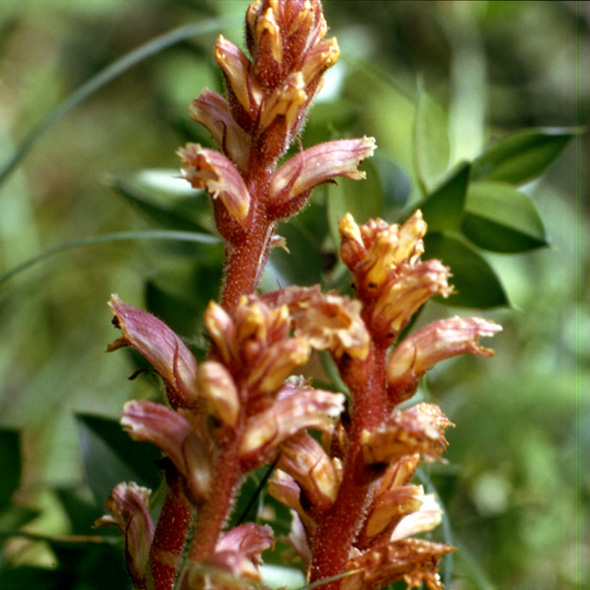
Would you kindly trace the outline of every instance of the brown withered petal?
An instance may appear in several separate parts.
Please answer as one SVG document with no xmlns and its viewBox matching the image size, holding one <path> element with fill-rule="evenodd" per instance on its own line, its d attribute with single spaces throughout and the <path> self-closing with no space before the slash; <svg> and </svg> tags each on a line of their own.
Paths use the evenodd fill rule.
<svg viewBox="0 0 590 590">
<path fill-rule="evenodd" d="M 442 510 L 437 502 L 434 494 L 423 494 L 422 486 L 410 486 L 418 488 L 421 492 L 415 498 L 420 504 L 418 509 L 404 516 L 394 529 L 391 538 L 392 541 L 408 538 L 414 535 L 432 530 L 438 526 L 442 519 Z"/>
<path fill-rule="evenodd" d="M 310 190 L 320 184 L 337 177 L 342 176 L 357 180 L 365 177 L 364 172 L 359 171 L 357 167 L 368 157 L 372 156 L 376 146 L 374 138 L 364 137 L 360 139 L 340 140 L 323 143 L 309 148 L 295 155 L 279 168 L 273 177 L 271 185 L 269 197 L 273 205 L 281 205 L 300 194 Z"/>
<path fill-rule="evenodd" d="M 99 518 L 93 526 L 99 527 L 114 525 L 120 529 L 125 539 L 125 553 L 127 568 L 134 582 L 139 585 L 144 582 L 144 574 L 149 556 L 149 552 L 153 537 L 154 529 L 149 510 L 149 502 L 150 490 L 132 482 L 118 484 L 111 493 L 105 505 L 110 514 Z"/>
<path fill-rule="evenodd" d="M 250 195 L 240 172 L 234 163 L 225 155 L 213 150 L 202 148 L 199 144 L 188 143 L 184 148 L 180 148 L 177 152 L 183 164 L 181 171 L 182 176 L 196 189 L 205 189 L 213 199 L 220 198 L 227 210 L 241 225 L 245 226 L 250 204 Z"/>
<path fill-rule="evenodd" d="M 259 357 L 255 365 L 251 367 L 245 382 L 246 386 L 255 389 L 258 394 L 274 393 L 294 370 L 306 363 L 310 355 L 310 346 L 306 338 L 296 337 L 278 342 L 270 347 Z"/>
<path fill-rule="evenodd" d="M 462 354 L 472 354 L 487 357 L 494 355 L 493 350 L 480 345 L 477 338 L 490 337 L 503 329 L 499 325 L 491 321 L 476 317 L 466 318 L 453 317 L 440 320 L 431 323 L 417 331 L 402 341 L 390 355 L 387 365 L 387 377 L 389 394 L 400 397 L 400 393 L 412 389 L 423 375 L 438 362 Z"/>
<path fill-rule="evenodd" d="M 112 295 L 109 304 L 113 312 L 115 325 L 123 331 L 123 336 L 108 346 L 107 351 L 113 351 L 121 347 L 129 345 L 137 349 L 153 366 L 165 382 L 170 401 L 173 406 L 190 407 L 197 401 L 198 393 L 196 382 L 197 378 L 197 363 L 191 352 L 171 329 L 153 315 L 123 303 L 117 295 Z"/>
<path fill-rule="evenodd" d="M 367 465 L 375 463 L 388 463 L 404 456 L 420 453 L 427 462 L 438 459 L 448 444 L 444 436 L 445 427 L 453 425 L 437 406 L 433 404 L 421 403 L 405 410 L 394 413 L 389 423 L 374 431 L 363 431 L 361 437 L 363 458 Z"/>
<path fill-rule="evenodd" d="M 288 306 L 295 326 L 295 334 L 306 338 L 311 346 L 318 350 L 328 350 L 338 358 L 345 352 L 352 357 L 362 359 L 366 358 L 369 348 L 369 334 L 360 315 L 361 307 L 360 302 L 330 292 L 322 294 L 318 286 L 310 287 L 294 287 L 286 288 L 279 296 L 279 301 Z"/>
<path fill-rule="evenodd" d="M 370 550 L 350 560 L 347 567 L 348 572 L 359 571 L 353 575 L 343 578 L 341 585 L 341 590 L 378 590 L 386 587 L 396 581 L 403 580 L 408 584 L 408 590 L 412 588 L 420 588 L 424 581 L 430 590 L 443 590 L 437 571 L 437 564 L 441 556 L 454 550 L 448 546 L 416 539 L 406 539 L 388 543 Z"/>
<path fill-rule="evenodd" d="M 217 93 L 206 87 L 197 99 L 193 100 L 189 108 L 189 113 L 194 120 L 207 128 L 220 149 L 234 162 L 239 170 L 243 173 L 247 171 L 251 142 L 250 136 L 236 123 L 233 117 L 227 100 Z"/>
<path fill-rule="evenodd" d="M 401 519 L 406 516 L 419 510 L 423 503 L 424 493 L 422 486 L 408 485 L 403 485 L 389 490 L 376 496 L 369 512 L 364 528 L 364 534 L 368 537 L 373 537 L 381 533 L 385 530 L 398 524 Z M 438 522 L 428 529 L 429 530 L 438 524 Z M 402 539 L 411 535 L 403 535 Z"/>
<path fill-rule="evenodd" d="M 121 424 L 134 440 L 148 441 L 154 444 L 167 455 L 181 474 L 185 477 L 194 502 L 199 503 L 205 500 L 210 491 L 212 482 L 211 454 L 210 450 L 199 438 L 189 422 L 179 412 L 175 412 L 160 404 L 148 401 L 129 401 L 124 406 L 121 420 Z"/>
<path fill-rule="evenodd" d="M 198 377 L 198 381 L 200 393 L 207 403 L 208 413 L 212 415 L 224 424 L 231 426 L 235 426 L 239 417 L 240 405 L 239 393 L 231 375 L 225 366 L 217 361 L 209 360 L 201 364 Z"/>
<path fill-rule="evenodd" d="M 392 338 L 404 327 L 412 315 L 429 299 L 435 295 L 439 295 L 446 298 L 452 294 L 453 290 L 448 283 L 449 268 L 444 266 L 440 261 L 434 259 L 409 266 L 405 266 L 397 272 L 392 272 L 381 285 L 382 289 L 375 304 L 373 314 L 373 321 L 375 328 L 383 326 L 383 331 Z"/>
<path fill-rule="evenodd" d="M 295 478 L 300 487 L 304 490 L 309 503 L 321 511 L 328 509 L 336 499 L 340 481 L 335 467 L 325 451 L 309 433 L 302 431 L 289 438 L 281 444 L 281 454 L 277 466 Z"/>
<path fill-rule="evenodd" d="M 234 44 L 220 35 L 215 45 L 214 56 L 217 63 L 224 73 L 228 86 L 228 90 L 230 90 L 249 115 L 254 115 L 258 108 L 262 96 L 261 91 L 253 77 L 249 75 L 250 63 L 246 55 Z"/>
<path fill-rule="evenodd" d="M 274 547 L 274 537 L 272 529 L 267 525 L 261 526 L 250 522 L 236 527 L 223 534 L 216 546 L 215 553 L 207 560 L 207 564 L 217 568 L 225 570 L 237 576 L 260 580 L 260 573 L 257 566 L 262 564 L 261 553 L 266 550 Z"/>
<path fill-rule="evenodd" d="M 286 383 L 277 397 L 276 401 L 271 408 L 253 416 L 248 420 L 240 449 L 243 462 L 251 462 L 262 463 L 269 451 L 300 430 L 308 428 L 324 429 L 330 430 L 333 426 L 334 421 L 340 414 L 344 406 L 344 398 L 343 394 L 338 394 L 305 386 L 298 386 Z"/>
</svg>

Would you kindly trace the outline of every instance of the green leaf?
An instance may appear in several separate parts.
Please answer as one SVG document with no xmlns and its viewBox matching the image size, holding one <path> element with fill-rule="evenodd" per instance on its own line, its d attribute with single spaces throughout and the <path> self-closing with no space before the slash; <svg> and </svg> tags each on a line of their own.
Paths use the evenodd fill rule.
<svg viewBox="0 0 590 590">
<path fill-rule="evenodd" d="M 559 155 L 570 140 L 577 133 L 574 129 L 562 128 L 547 128 L 543 129 L 531 129 L 516 133 L 498 142 L 488 150 L 473 163 L 472 180 L 499 181 L 517 185 L 525 183 L 539 176 Z"/>
<path fill-rule="evenodd" d="M 449 163 L 450 151 L 447 117 L 441 105 L 422 89 L 418 94 L 414 124 L 414 161 L 416 176 L 423 192 L 428 192 L 432 186 L 436 185 L 447 169 Z"/>
<path fill-rule="evenodd" d="M 458 229 L 463 218 L 470 173 L 470 164 L 462 164 L 444 183 L 415 207 L 421 209 L 428 226 L 429 231 L 450 231 Z"/>
<path fill-rule="evenodd" d="M 425 236 L 425 258 L 437 258 L 450 268 L 452 276 L 451 282 L 457 292 L 445 300 L 438 297 L 437 300 L 453 306 L 483 309 L 509 305 L 508 298 L 500 281 L 491 267 L 483 257 L 461 240 L 454 237 L 438 233 L 432 233 Z"/>
<path fill-rule="evenodd" d="M 160 451 L 154 446 L 146 442 L 133 441 L 123 430 L 117 420 L 88 414 L 78 414 L 76 418 L 85 471 L 88 484 L 97 503 L 102 504 L 108 497 L 113 488 L 119 483 L 125 481 L 132 481 L 152 489 L 158 488 L 160 481 L 160 476 L 155 464 L 161 457 Z"/>
<path fill-rule="evenodd" d="M 20 439 L 18 430 L 8 429 L 0 429 L 0 473 L 3 475 L 0 479 L 0 511 L 6 508 L 19 485 L 22 467 L 22 460 L 20 448 Z"/>
<path fill-rule="evenodd" d="M 187 231 L 212 230 L 214 225 L 209 200 L 204 191 L 195 191 L 186 180 L 178 177 L 178 170 L 160 169 L 145 169 L 129 175 L 114 177 L 110 182 L 113 189 L 124 198 L 150 221 L 160 227 Z"/>
<path fill-rule="evenodd" d="M 340 244 L 338 226 L 339 222 L 348 211 L 359 225 L 369 219 L 383 216 L 385 199 L 379 175 L 373 162 L 369 159 L 364 162 L 362 168 L 367 172 L 364 180 L 354 181 L 347 179 L 340 179 L 337 184 L 328 185 L 327 213 L 330 232 L 335 244 Z"/>
<path fill-rule="evenodd" d="M 472 183 L 468 193 L 465 216 L 461 228 L 462 233 L 479 247 L 495 252 L 512 253 L 527 251 L 547 245 L 545 230 L 541 219 L 534 204 L 528 196 L 507 184 L 487 182 L 488 183 Z"/>
<path fill-rule="evenodd" d="M 239 14 L 202 20 L 178 27 L 149 41 L 128 53 L 108 66 L 79 87 L 50 113 L 26 138 L 17 151 L 0 169 L 0 185 L 4 181 L 46 132 L 72 110 L 89 98 L 104 86 L 126 72 L 132 67 L 144 60 L 163 51 L 169 47 L 187 40 L 193 37 L 212 32 L 216 32 L 240 18 Z"/>
</svg>

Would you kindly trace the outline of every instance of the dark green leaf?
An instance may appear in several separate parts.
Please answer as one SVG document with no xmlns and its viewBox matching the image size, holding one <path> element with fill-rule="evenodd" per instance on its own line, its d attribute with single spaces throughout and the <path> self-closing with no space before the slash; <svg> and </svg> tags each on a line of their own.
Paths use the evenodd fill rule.
<svg viewBox="0 0 590 590">
<path fill-rule="evenodd" d="M 156 461 L 162 457 L 160 451 L 149 443 L 133 441 L 122 429 L 117 420 L 79 413 L 76 417 L 84 465 L 87 481 L 97 503 L 102 504 L 108 497 L 113 488 L 119 483 L 125 481 L 134 481 L 140 485 L 153 489 L 158 487 L 160 480 L 159 472 L 155 465 Z"/>
<path fill-rule="evenodd" d="M 472 180 L 499 181 L 518 185 L 529 181 L 540 175 L 560 154 L 572 137 L 576 135 L 575 130 L 564 128 L 549 128 L 545 129 L 531 129 L 514 134 L 497 143 L 488 150 L 473 163 Z"/>
<path fill-rule="evenodd" d="M 20 481 L 22 465 L 21 464 L 20 439 L 18 430 L 8 429 L 0 429 L 0 473 L 2 476 L 0 479 L 0 511 L 4 509 L 9 503 L 12 496 L 18 487 Z"/>
<path fill-rule="evenodd" d="M 456 238 L 438 233 L 432 233 L 425 236 L 425 258 L 437 258 L 450 267 L 452 275 L 451 281 L 457 293 L 442 301 L 453 306 L 485 309 L 487 308 L 510 305 L 508 299 L 498 277 L 484 258 L 465 243 Z"/>
<path fill-rule="evenodd" d="M 372 160 L 377 172 L 380 176 L 381 184 L 384 196 L 386 217 L 395 217 L 398 212 L 406 205 L 411 193 L 411 182 L 407 174 L 400 165 L 391 159 L 377 153 Z"/>
<path fill-rule="evenodd" d="M 428 192 L 440 179 L 445 172 L 449 163 L 450 149 L 446 115 L 440 104 L 433 99 L 429 94 L 421 90 L 418 95 L 414 125 L 414 159 L 416 175 L 423 192 Z"/>
<path fill-rule="evenodd" d="M 28 566 L 24 566 L 16 568 L 6 568 L 0 571 L 1 584 L 2 590 L 23 590 L 27 589 L 36 590 L 63 590 L 66 588 L 71 588 L 71 577 L 62 572 L 43 568 L 39 568 Z"/>
<path fill-rule="evenodd" d="M 438 188 L 414 208 L 420 208 L 428 225 L 429 231 L 452 231 L 458 229 L 463 218 L 465 204 L 469 180 L 470 170 L 469 164 L 463 164 Z"/>
<path fill-rule="evenodd" d="M 192 231 L 211 230 L 213 225 L 213 219 L 208 197 L 204 191 L 195 191 L 185 179 L 178 178 L 178 171 L 165 169 L 147 169 L 130 175 L 112 178 L 111 183 L 112 188 L 121 195 L 135 208 L 151 222 L 162 228 Z"/>
<path fill-rule="evenodd" d="M 0 530 L 8 532 L 15 531 L 31 521 L 40 514 L 38 510 L 23 506 L 11 505 L 8 509 L 0 513 Z"/>
<path fill-rule="evenodd" d="M 469 190 L 466 208 L 466 214 L 461 227 L 463 234 L 479 247 L 492 251 L 508 253 L 521 252 L 548 245 L 543 224 L 534 204 L 528 196 L 503 183 L 472 183 Z"/>
</svg>

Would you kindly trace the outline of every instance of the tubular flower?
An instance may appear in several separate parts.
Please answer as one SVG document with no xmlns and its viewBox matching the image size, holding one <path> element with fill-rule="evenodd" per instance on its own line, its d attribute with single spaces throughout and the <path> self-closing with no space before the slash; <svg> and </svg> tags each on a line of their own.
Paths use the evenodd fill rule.
<svg viewBox="0 0 590 590">
<path fill-rule="evenodd" d="M 262 564 L 261 553 L 266 550 L 274 547 L 274 534 L 268 525 L 262 526 L 251 523 L 247 523 L 236 527 L 223 534 L 217 543 L 213 555 L 203 564 L 189 563 L 181 583 L 181 588 L 189 590 L 196 588 L 239 588 L 256 587 L 253 583 L 262 580 L 258 566 Z"/>
<path fill-rule="evenodd" d="M 197 364 L 192 354 L 176 334 L 162 322 L 150 314 L 123 303 L 117 295 L 112 295 L 109 305 L 114 315 L 113 324 L 123 331 L 123 335 L 106 348 L 108 352 L 113 351 L 125 346 L 131 346 L 137 349 L 153 366 L 165 382 L 169 400 L 173 407 L 189 407 L 195 404 L 198 396 L 197 389 Z"/>
<path fill-rule="evenodd" d="M 154 532 L 154 528 L 149 512 L 148 501 L 149 503 L 150 490 L 132 483 L 121 483 L 116 486 L 106 503 L 107 510 L 111 514 L 100 517 L 95 523 L 96 528 L 112 525 L 118 526 L 125 539 L 125 555 L 127 568 L 137 588 L 146 588 L 145 573 Z"/>
<path fill-rule="evenodd" d="M 369 334 L 360 315 L 361 309 L 360 302 L 338 295 L 333 292 L 322 294 L 319 286 L 309 287 L 292 287 L 266 295 L 270 298 L 276 298 L 278 302 L 288 306 L 292 317 L 296 335 L 305 337 L 313 348 L 319 350 L 328 350 L 338 359 L 345 353 L 354 358 L 364 359 L 367 355 L 369 344 Z"/>
<path fill-rule="evenodd" d="M 184 165 L 181 171 L 184 178 L 188 180 L 194 188 L 206 190 L 214 200 L 219 198 L 231 216 L 242 225 L 244 225 L 250 208 L 250 194 L 238 169 L 229 158 L 215 151 L 203 148 L 198 144 L 190 143 L 184 148 L 179 149 L 178 153 Z"/>
<path fill-rule="evenodd" d="M 488 357 L 494 354 L 492 349 L 481 346 L 477 341 L 478 337 L 490 337 L 502 330 L 501 326 L 490 321 L 479 318 L 463 318 L 455 317 L 436 321 L 422 328 L 402 341 L 389 357 L 387 367 L 388 394 L 397 404 L 415 393 L 420 378 L 432 367 L 437 363 L 448 358 L 462 354 L 471 354 Z"/>
<path fill-rule="evenodd" d="M 436 293 L 447 298 L 453 291 L 446 281 L 450 270 L 436 260 L 421 262 L 420 257 L 423 252 L 423 237 L 426 232 L 426 225 L 419 210 L 402 225 L 390 225 L 379 219 L 371 220 L 359 227 L 348 213 L 340 222 L 341 254 L 343 260 L 353 273 L 355 280 L 356 295 L 363 303 L 368 312 L 366 317 L 370 324 L 369 328 L 375 340 L 390 345 L 418 308 Z"/>
</svg>

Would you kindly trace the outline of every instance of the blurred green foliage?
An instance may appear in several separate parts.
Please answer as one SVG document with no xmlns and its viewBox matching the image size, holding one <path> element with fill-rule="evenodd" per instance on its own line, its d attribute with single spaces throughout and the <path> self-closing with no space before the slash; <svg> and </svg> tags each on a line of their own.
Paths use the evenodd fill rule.
<svg viewBox="0 0 590 590">
<path fill-rule="evenodd" d="M 336 219 L 350 209 L 360 222 L 371 215 L 400 220 L 420 204 L 431 227 L 425 257 L 439 256 L 452 268 L 458 293 L 449 304 L 478 308 L 505 327 L 494 340 L 495 359 L 459 358 L 433 370 L 418 394 L 436 400 L 457 427 L 450 435 L 449 464 L 431 466 L 423 478 L 436 487 L 449 517 L 441 535 L 461 549 L 443 566 L 453 589 L 581 590 L 590 578 L 590 421 L 589 200 L 589 140 L 582 127 L 590 121 L 590 10 L 585 2 L 390 2 L 324 0 L 326 18 L 343 52 L 312 112 L 302 140 L 305 147 L 332 138 L 372 135 L 377 138 L 378 155 L 364 165 L 368 180 L 317 189 L 309 208 L 278 231 L 286 237 L 291 254 L 275 249 L 261 288 L 293 283 L 343 287 L 350 281 L 335 255 Z M 218 294 L 223 256 L 221 243 L 207 239 L 213 227 L 206 198 L 174 178 L 179 165 L 174 151 L 187 140 L 211 143 L 206 133 L 189 119 L 187 105 L 206 86 L 220 90 L 220 79 L 211 56 L 218 31 L 237 42 L 247 1 L 181 0 L 32 0 L 0 3 L 0 168 L 19 152 L 22 158 L 0 187 L 0 308 L 0 588 L 123 588 L 127 584 L 117 539 L 91 529 L 112 478 L 144 476 L 155 456 L 132 450 L 107 417 L 115 419 L 127 398 L 158 398 L 157 380 L 148 372 L 126 381 L 142 362 L 133 354 L 104 355 L 105 345 L 115 338 L 106 304 L 111 292 L 162 317 L 201 355 L 205 347 L 200 318 L 206 303 Z M 124 55 L 173 29 L 219 17 L 224 26 L 158 49 L 55 116 L 60 104 Z M 69 243 L 78 244 L 8 277 L 7 273 L 36 256 Z M 458 311 L 429 303 L 419 322 Z M 153 231 L 195 232 L 197 242 L 169 234 L 153 239 Z M 25 151 L 19 151 L 36 128 L 44 130 Z M 84 239 L 119 234 L 85 246 Z M 100 456 L 104 474 L 88 464 Z M 257 481 L 245 485 L 250 494 Z"/>
</svg>

